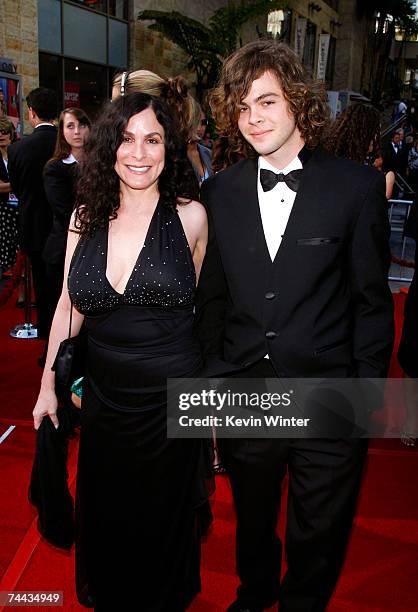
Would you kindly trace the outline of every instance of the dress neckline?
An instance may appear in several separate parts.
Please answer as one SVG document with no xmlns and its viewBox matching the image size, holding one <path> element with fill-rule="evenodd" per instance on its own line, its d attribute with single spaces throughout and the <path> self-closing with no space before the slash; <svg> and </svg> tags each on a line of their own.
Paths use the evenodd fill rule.
<svg viewBox="0 0 418 612">
<path fill-rule="evenodd" d="M 108 253 L 109 231 L 109 222 L 106 230 L 105 251 L 104 259 L 105 265 L 105 271 L 104 276 L 107 283 L 109 287 L 118 297 L 123 298 L 130 284 L 135 271 L 140 264 L 142 259 L 144 249 L 148 243 L 152 228 L 156 220 L 159 208 L 160 202 L 160 198 L 156 205 L 150 221 L 148 227 L 145 237 L 143 245 L 140 249 L 136 260 L 134 264 L 129 277 L 122 293 L 116 290 L 113 286 L 108 278 L 107 274 L 108 262 Z"/>
</svg>

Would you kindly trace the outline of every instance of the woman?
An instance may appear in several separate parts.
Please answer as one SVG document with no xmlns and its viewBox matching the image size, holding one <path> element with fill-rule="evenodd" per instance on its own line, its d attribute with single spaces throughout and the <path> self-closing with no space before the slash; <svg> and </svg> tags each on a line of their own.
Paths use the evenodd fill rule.
<svg viewBox="0 0 418 612">
<path fill-rule="evenodd" d="M 113 81 L 112 100 L 116 99 L 123 93 L 141 92 L 160 97 L 167 102 L 173 117 L 178 123 L 180 147 L 187 149 L 187 157 L 196 175 L 196 194 L 199 190 L 199 187 L 204 180 L 213 174 L 211 167 L 211 151 L 199 143 L 207 125 L 207 120 L 198 102 L 190 95 L 186 82 L 182 76 L 164 79 L 156 74 L 147 70 L 138 70 L 131 72 L 124 72 L 117 75 Z"/>
<path fill-rule="evenodd" d="M 386 196 L 387 200 L 391 199 L 393 193 L 393 189 L 395 184 L 395 174 L 392 170 L 384 171 L 384 164 L 383 157 L 379 151 L 374 159 L 373 166 L 378 170 L 384 173 L 386 185 Z"/>
<path fill-rule="evenodd" d="M 43 255 L 46 265 L 48 284 L 50 312 L 50 323 L 52 323 L 52 318 L 61 293 L 64 273 L 64 265 L 68 228 L 75 203 L 75 184 L 77 165 L 83 158 L 85 145 L 90 131 L 91 125 L 89 118 L 83 110 L 76 108 L 68 108 L 63 111 L 59 118 L 57 141 L 53 157 L 46 165 L 44 171 L 44 185 L 47 198 L 52 210 L 53 218 L 52 228 L 45 245 Z"/>
<path fill-rule="evenodd" d="M 8 162 L 7 148 L 16 138 L 15 129 L 13 123 L 5 117 L 0 117 L 0 220 L 0 280 L 2 277 L 3 273 L 8 271 L 15 264 L 18 245 L 18 211 L 17 207 L 18 203 L 16 196 L 12 193 L 7 170 Z"/>
<path fill-rule="evenodd" d="M 190 130 L 187 145 L 187 156 L 193 167 L 199 185 L 213 174 L 211 160 L 211 151 L 201 143 L 201 140 L 207 125 L 207 121 L 199 103 L 192 98 L 192 104 L 194 108 L 194 116 Z"/>
<path fill-rule="evenodd" d="M 189 94 L 187 84 L 182 76 L 177 76 L 172 78 L 164 79 L 158 75 L 148 70 L 138 70 L 131 72 L 126 71 L 115 76 L 113 83 L 112 94 L 112 100 L 116 100 L 119 96 L 137 92 L 145 93 L 161 98 L 166 101 L 179 130 L 179 140 L 182 146 L 186 143 L 189 137 L 190 129 L 194 119 L 195 108 L 192 96 Z"/>
<path fill-rule="evenodd" d="M 159 97 L 166 101 L 172 115 L 178 126 L 179 142 L 180 148 L 183 152 L 183 166 L 186 173 L 193 169 L 195 177 L 194 188 L 191 196 L 197 197 L 201 183 L 213 173 L 211 167 L 211 151 L 197 143 L 200 139 L 202 127 L 207 125 L 207 121 L 203 122 L 204 115 L 200 106 L 194 98 L 190 95 L 184 78 L 180 76 L 164 79 L 154 73 L 147 70 L 138 70 L 131 72 L 122 72 L 114 78 L 112 92 L 112 100 L 116 100 L 121 95 L 134 92 L 141 92 Z M 223 473 L 224 469 L 221 465 L 214 440 L 213 452 L 214 456 L 214 473 Z M 202 522 L 208 525 L 212 522 L 212 513 L 208 503 L 206 508 L 202 508 L 201 516 Z M 80 388 L 74 387 L 73 402 L 79 402 L 75 396 L 80 394 Z"/>
<path fill-rule="evenodd" d="M 136 609 L 159 612 L 185 610 L 200 588 L 198 535 L 196 523 L 196 508 L 206 501 L 199 493 L 202 444 L 197 440 L 166 439 L 165 378 L 191 376 L 201 367 L 201 356 L 193 334 L 194 291 L 206 248 L 207 224 L 204 206 L 190 199 L 191 177 L 178 169 L 176 127 L 164 102 L 144 94 L 132 94 L 110 103 L 94 128 L 79 180 L 78 203 L 68 238 L 65 274 L 69 273 L 68 286 L 64 285 L 51 330 L 48 354 L 39 397 L 33 413 L 35 429 L 47 414 L 57 426 L 54 378 L 51 366 L 61 340 L 66 337 L 72 300 L 74 306 L 72 335 L 77 334 L 84 320 L 88 336 L 87 370 L 83 390 L 76 512 L 77 520 L 77 591 L 81 603 L 93 600 L 96 610 Z"/>
<path fill-rule="evenodd" d="M 369 104 L 360 103 L 356 103 L 347 107 L 337 118 L 330 128 L 324 143 L 325 148 L 338 157 L 343 157 L 357 162 L 364 165 L 367 161 L 367 156 L 376 151 L 379 147 L 380 135 L 380 115 L 378 110 Z"/>
</svg>

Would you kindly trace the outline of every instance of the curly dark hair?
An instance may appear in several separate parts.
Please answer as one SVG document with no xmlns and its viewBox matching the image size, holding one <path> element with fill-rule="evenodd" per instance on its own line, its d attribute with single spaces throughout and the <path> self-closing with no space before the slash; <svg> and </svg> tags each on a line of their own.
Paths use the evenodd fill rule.
<svg viewBox="0 0 418 612">
<path fill-rule="evenodd" d="M 116 161 L 116 153 L 122 141 L 124 131 L 130 118 L 148 108 L 153 110 L 158 121 L 164 130 L 165 152 L 165 166 L 158 179 L 158 187 L 161 203 L 173 210 L 180 204 L 198 197 L 195 177 L 186 156 L 177 139 L 178 129 L 165 102 L 157 97 L 141 93 L 132 93 L 106 105 L 94 126 L 85 149 L 85 159 L 80 165 L 79 179 L 77 186 L 75 226 L 79 233 L 90 235 L 99 228 L 106 227 L 109 221 L 117 218 L 117 212 L 120 206 L 120 179 L 114 168 Z"/>
<path fill-rule="evenodd" d="M 354 103 L 346 108 L 337 118 L 334 123 L 330 126 L 329 131 L 323 143 L 324 147 L 337 156 L 346 158 L 363 164 L 366 160 L 372 142 L 373 148 L 372 153 L 378 151 L 380 147 L 380 114 L 378 110 L 370 104 L 360 103 Z"/>
<path fill-rule="evenodd" d="M 324 84 L 310 79 L 297 56 L 288 45 L 269 39 L 262 39 L 249 43 L 236 51 L 224 62 L 219 82 L 209 95 L 209 101 L 218 131 L 234 141 L 241 139 L 243 156 L 247 153 L 244 138 L 237 134 L 238 128 L 239 105 L 250 89 L 253 82 L 268 71 L 275 75 L 281 86 L 284 97 L 295 120 L 296 125 L 307 146 L 313 148 L 319 143 L 323 131 L 328 122 L 329 112 Z"/>
<path fill-rule="evenodd" d="M 212 152 L 212 169 L 215 174 L 229 167 L 244 158 L 251 156 L 251 152 L 249 150 L 247 154 L 243 150 L 243 145 L 237 138 L 235 140 L 228 136 L 220 135 L 214 142 Z M 251 149 L 250 144 L 247 149 Z"/>
</svg>

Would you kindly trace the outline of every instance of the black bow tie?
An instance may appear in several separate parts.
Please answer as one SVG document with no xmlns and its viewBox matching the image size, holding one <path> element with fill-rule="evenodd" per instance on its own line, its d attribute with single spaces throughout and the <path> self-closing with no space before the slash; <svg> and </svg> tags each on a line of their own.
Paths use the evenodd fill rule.
<svg viewBox="0 0 418 612">
<path fill-rule="evenodd" d="M 264 192 L 265 191 L 269 191 L 275 187 L 278 182 L 285 182 L 288 187 L 293 191 L 297 192 L 303 170 L 301 169 L 296 170 L 292 171 L 285 175 L 282 173 L 277 174 L 274 172 L 267 169 L 262 168 L 260 171 L 260 181 Z"/>
</svg>

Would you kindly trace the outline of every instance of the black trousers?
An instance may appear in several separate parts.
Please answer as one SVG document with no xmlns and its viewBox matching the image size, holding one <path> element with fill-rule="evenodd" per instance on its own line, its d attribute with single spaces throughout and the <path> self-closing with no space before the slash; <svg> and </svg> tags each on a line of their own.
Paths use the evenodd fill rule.
<svg viewBox="0 0 418 612">
<path fill-rule="evenodd" d="M 46 270 L 46 265 L 42 257 L 41 252 L 26 252 L 31 264 L 34 293 L 37 307 L 37 318 L 38 338 L 47 340 L 50 326 L 50 316 L 49 297 Z M 26 300 L 31 298 L 27 296 Z"/>
<path fill-rule="evenodd" d="M 46 271 L 47 285 L 48 313 L 47 317 L 48 335 L 50 330 L 57 305 L 62 291 L 64 271 L 64 261 L 57 263 L 52 263 L 46 262 L 45 267 Z"/>
<path fill-rule="evenodd" d="M 317 612 L 325 610 L 334 589 L 342 566 L 353 519 L 367 451 L 367 440 L 351 439 L 218 439 L 222 459 L 230 479 L 237 517 L 236 548 L 237 570 L 241 583 L 238 589 L 238 598 L 244 607 L 268 608 L 279 600 L 281 612 Z M 280 572 L 282 545 L 276 533 L 282 483 L 287 470 L 289 475 L 289 482 L 285 550 L 288 570 L 280 585 Z M 277 377 L 268 359 L 239 374 L 240 378 Z"/>
</svg>

